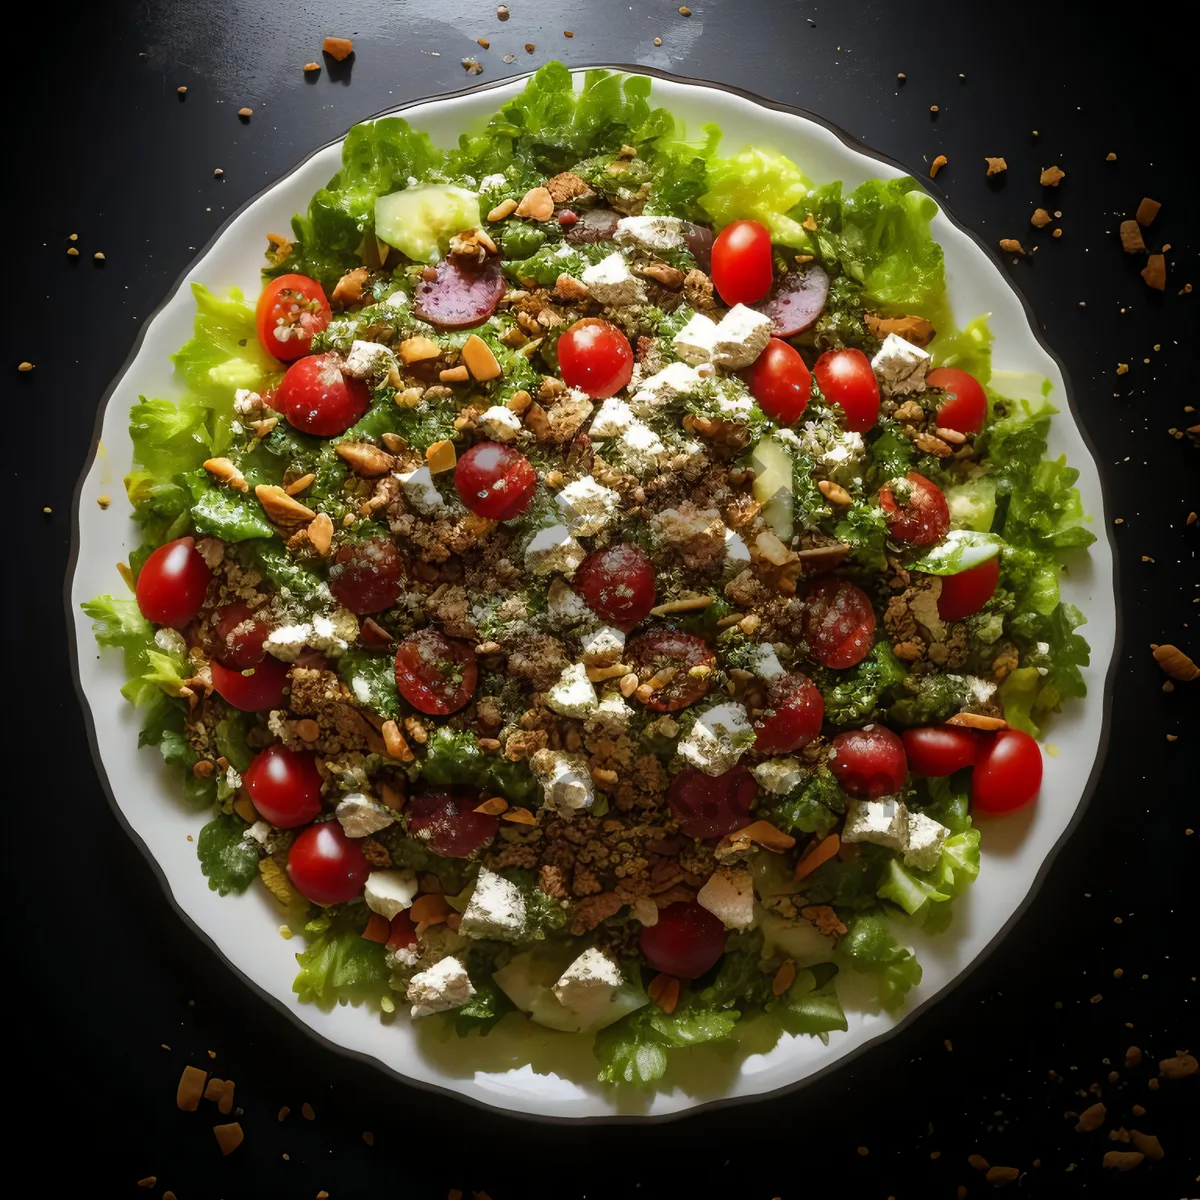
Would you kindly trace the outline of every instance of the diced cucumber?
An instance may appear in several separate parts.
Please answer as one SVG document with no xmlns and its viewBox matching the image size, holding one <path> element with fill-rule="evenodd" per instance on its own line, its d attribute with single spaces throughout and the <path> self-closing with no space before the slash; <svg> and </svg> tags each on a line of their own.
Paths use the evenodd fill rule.
<svg viewBox="0 0 1200 1200">
<path fill-rule="evenodd" d="M 765 956 L 778 950 L 801 966 L 828 960 L 834 945 L 833 940 L 818 932 L 812 924 L 805 920 L 789 921 L 770 913 L 763 913 L 758 925 L 763 937 L 763 952 Z"/>
<path fill-rule="evenodd" d="M 995 484 L 989 479 L 984 477 L 947 488 L 945 493 L 950 515 L 952 527 L 980 532 L 990 531 L 995 512 Z"/>
<path fill-rule="evenodd" d="M 763 515 L 777 535 L 786 542 L 793 535 L 793 510 L 792 455 L 776 438 L 767 438 L 760 441 L 751 456 L 756 475 L 753 485 L 753 497 L 763 505 Z"/>
<path fill-rule="evenodd" d="M 451 185 L 421 184 L 377 198 L 375 204 L 375 231 L 378 238 L 418 262 L 435 262 L 446 253 L 452 236 L 480 225 L 480 201 L 477 193 Z"/>
</svg>

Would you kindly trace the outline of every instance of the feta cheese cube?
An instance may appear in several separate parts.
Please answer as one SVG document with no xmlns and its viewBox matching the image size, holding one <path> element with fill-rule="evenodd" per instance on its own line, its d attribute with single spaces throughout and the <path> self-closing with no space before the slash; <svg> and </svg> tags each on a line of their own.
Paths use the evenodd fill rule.
<svg viewBox="0 0 1200 1200">
<path fill-rule="evenodd" d="M 383 377 L 398 366 L 395 357 L 389 348 L 374 342 L 356 340 L 352 344 L 342 368 L 344 374 L 358 379 L 371 380 Z"/>
<path fill-rule="evenodd" d="M 906 820 L 905 834 L 906 844 L 903 861 L 905 865 L 921 870 L 932 870 L 937 864 L 944 843 L 950 831 L 938 822 L 922 813 L 908 812 Z"/>
<path fill-rule="evenodd" d="M 602 626 L 583 637 L 582 659 L 585 664 L 591 666 L 607 666 L 619 662 L 625 645 L 626 635 L 623 631 L 609 626 Z"/>
<path fill-rule="evenodd" d="M 265 850 L 272 839 L 272 828 L 269 823 L 263 820 L 258 820 L 247 828 L 243 835 L 243 840 L 253 841 Z"/>
<path fill-rule="evenodd" d="M 395 474 L 400 483 L 406 503 L 418 514 L 427 516 L 437 514 L 444 506 L 445 502 L 434 482 L 429 466 L 422 466 L 411 472 Z"/>
<path fill-rule="evenodd" d="M 526 902 L 520 889 L 515 883 L 484 867 L 480 872 L 467 907 L 462 916 L 459 931 L 464 936 L 505 940 L 514 940 L 522 935 L 526 923 Z"/>
<path fill-rule="evenodd" d="M 619 493 L 596 482 L 590 474 L 566 485 L 555 498 L 562 517 L 571 534 L 578 536 L 591 536 L 599 533 L 607 527 L 620 510 L 621 499 Z"/>
<path fill-rule="evenodd" d="M 587 267 L 582 274 L 581 281 L 589 290 L 592 299 L 610 308 L 626 307 L 643 301 L 645 297 L 640 283 L 630 272 L 620 251 L 615 251 L 598 263 Z"/>
<path fill-rule="evenodd" d="M 700 714 L 686 735 L 678 742 L 678 752 L 686 763 L 710 775 L 720 775 L 732 768 L 754 741 L 754 732 L 744 705 L 734 702 L 720 703 Z"/>
<path fill-rule="evenodd" d="M 636 418 L 626 402 L 616 397 L 611 397 L 603 401 L 594 417 L 588 432 L 591 439 L 600 440 L 618 437 L 627 430 Z"/>
<path fill-rule="evenodd" d="M 925 389 L 925 376 L 931 364 L 931 354 L 893 333 L 889 333 L 871 363 L 883 391 L 892 395 L 907 394 Z"/>
<path fill-rule="evenodd" d="M 703 313 L 695 313 L 673 339 L 674 351 L 685 363 L 696 364 L 708 362 L 711 358 L 718 338 L 718 325 Z"/>
<path fill-rule="evenodd" d="M 598 733 L 609 736 L 617 736 L 627 730 L 634 713 L 629 705 L 617 691 L 611 691 L 601 697 L 596 708 L 585 720 L 585 729 L 590 733 Z"/>
<path fill-rule="evenodd" d="M 725 316 L 717 326 L 716 337 L 711 356 L 711 362 L 731 370 L 737 370 L 751 365 L 765 348 L 772 335 L 773 325 L 771 318 L 738 303 Z"/>
<path fill-rule="evenodd" d="M 405 997 L 412 1004 L 411 1015 L 416 1018 L 461 1007 L 475 995 L 466 967 L 460 959 L 449 955 L 426 970 L 415 974 L 409 982 Z"/>
<path fill-rule="evenodd" d="M 555 577 L 551 582 L 547 592 L 547 614 L 551 624 L 556 628 L 568 628 L 585 623 L 594 623 L 595 615 L 583 599 L 563 579 Z"/>
<path fill-rule="evenodd" d="M 767 643 L 763 643 L 753 647 L 750 653 L 750 667 L 760 678 L 769 682 L 782 676 L 785 672 L 772 645 Z"/>
<path fill-rule="evenodd" d="M 741 866 L 719 868 L 701 888 L 696 897 L 698 904 L 720 919 L 727 929 L 742 931 L 750 927 L 754 919 L 754 895 L 752 874 L 748 868 Z"/>
<path fill-rule="evenodd" d="M 264 649 L 274 657 L 285 662 L 294 662 L 308 643 L 314 632 L 310 623 L 280 626 L 270 631 L 264 643 Z"/>
<path fill-rule="evenodd" d="M 597 948 L 591 946 L 572 962 L 553 986 L 553 993 L 562 1005 L 580 1017 L 585 1028 L 600 1019 L 611 1002 L 614 993 L 624 982 L 620 968 Z"/>
<path fill-rule="evenodd" d="M 563 669 L 559 679 L 545 694 L 545 702 L 554 711 L 566 717 L 577 718 L 585 717 L 596 708 L 598 703 L 594 687 L 587 674 L 587 667 L 582 663 L 574 663 Z"/>
<path fill-rule="evenodd" d="M 500 442 L 510 442 L 516 440 L 524 429 L 518 415 L 504 405 L 494 405 L 485 410 L 479 419 L 478 426 L 487 437 Z"/>
<path fill-rule="evenodd" d="M 672 362 L 660 371 L 646 378 L 638 384 L 629 404 L 635 415 L 652 419 L 666 405 L 676 398 L 694 395 L 700 391 L 704 384 L 715 376 L 715 369 L 708 362 L 693 366 L 683 362 Z"/>
<path fill-rule="evenodd" d="M 656 432 L 643 422 L 637 419 L 622 433 L 617 443 L 617 454 L 622 464 L 638 477 L 645 477 L 655 471 L 668 454 L 667 448 Z"/>
<path fill-rule="evenodd" d="M 532 574 L 541 576 L 558 573 L 570 578 L 586 556 L 586 551 L 571 534 L 566 525 L 558 524 L 538 530 L 525 551 L 525 567 Z"/>
<path fill-rule="evenodd" d="M 773 795 L 786 795 L 799 786 L 807 776 L 807 771 L 799 759 L 792 757 L 781 757 L 764 761 L 751 768 L 751 772 L 759 786 Z"/>
<path fill-rule="evenodd" d="M 725 561 L 728 569 L 740 570 L 751 563 L 751 556 L 747 545 L 743 538 L 736 531 L 726 528 L 724 537 L 725 545 Z"/>
<path fill-rule="evenodd" d="M 408 296 L 402 289 L 391 293 L 385 298 L 384 303 L 389 307 L 397 309 L 402 308 L 408 301 Z"/>
<path fill-rule="evenodd" d="M 536 752 L 530 759 L 530 766 L 535 776 L 542 785 L 546 807 L 561 817 L 569 818 L 576 813 L 593 808 L 595 797 L 587 759 L 581 755 L 547 749 Z"/>
<path fill-rule="evenodd" d="M 618 220 L 614 238 L 620 245 L 638 245 L 655 253 L 684 248 L 685 243 L 683 219 L 672 216 L 651 215 L 645 216 L 624 217 Z"/>
<path fill-rule="evenodd" d="M 361 838 L 374 834 L 394 823 L 397 815 L 395 811 L 362 793 L 349 793 L 339 802 L 335 810 L 335 815 L 346 835 L 351 838 Z"/>
<path fill-rule="evenodd" d="M 359 625 L 357 615 L 344 608 L 338 607 L 328 614 L 315 616 L 312 621 L 311 631 L 308 642 L 309 646 L 331 657 L 336 657 L 346 652 L 351 644 L 357 641 L 359 634 Z"/>
<path fill-rule="evenodd" d="M 410 907 L 417 894 L 419 886 L 415 872 L 409 869 L 397 869 L 373 870 L 369 873 L 364 890 L 364 900 L 370 910 L 383 916 L 389 920 Z"/>
<path fill-rule="evenodd" d="M 885 798 L 876 800 L 848 799 L 844 828 L 840 838 L 844 842 L 869 842 L 903 853 L 906 845 L 907 813 L 905 805 L 896 798 Z"/>
</svg>

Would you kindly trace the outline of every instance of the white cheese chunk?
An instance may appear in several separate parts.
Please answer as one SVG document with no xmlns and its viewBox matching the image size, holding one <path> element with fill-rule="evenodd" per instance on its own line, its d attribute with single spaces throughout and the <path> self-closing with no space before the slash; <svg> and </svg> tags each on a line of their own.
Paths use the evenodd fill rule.
<svg viewBox="0 0 1200 1200">
<path fill-rule="evenodd" d="M 739 866 L 721 868 L 713 874 L 696 895 L 698 904 L 720 919 L 727 929 L 742 931 L 750 927 L 754 919 L 754 895 L 752 874 L 748 868 Z"/>
<path fill-rule="evenodd" d="M 678 744 L 678 752 L 686 763 L 710 775 L 720 775 L 734 766 L 754 741 L 754 733 L 746 709 L 737 702 L 723 702 L 698 715 L 692 727 Z"/>
<path fill-rule="evenodd" d="M 906 816 L 904 864 L 925 871 L 932 870 L 937 864 L 944 843 L 950 831 L 938 822 L 922 813 L 910 812 Z"/>
<path fill-rule="evenodd" d="M 445 503 L 433 480 L 432 472 L 428 466 L 422 466 L 411 472 L 395 474 L 400 483 L 406 503 L 417 513 L 425 516 L 437 514 L 443 507 Z"/>
<path fill-rule="evenodd" d="M 459 931 L 464 936 L 505 940 L 514 940 L 522 935 L 526 923 L 526 904 L 523 894 L 517 885 L 495 872 L 482 868 L 466 909 L 462 915 Z"/>
<path fill-rule="evenodd" d="M 595 797 L 587 759 L 581 755 L 551 750 L 540 750 L 530 758 L 530 767 L 542 785 L 546 807 L 560 816 L 568 818 L 578 812 L 590 810 L 594 804 Z"/>
<path fill-rule="evenodd" d="M 635 420 L 621 435 L 617 443 L 617 455 L 621 463 L 633 473 L 643 478 L 656 471 L 669 452 L 657 433 L 641 420 Z"/>
<path fill-rule="evenodd" d="M 415 974 L 409 982 L 406 992 L 406 998 L 412 1006 L 411 1015 L 416 1018 L 461 1007 L 474 996 L 475 991 L 466 968 L 460 959 L 452 956 L 442 959 L 429 969 Z"/>
<path fill-rule="evenodd" d="M 639 245 L 645 249 L 659 253 L 675 249 L 681 249 L 685 244 L 683 219 L 672 216 L 651 215 L 645 216 L 624 217 L 618 220 L 614 238 L 620 245 Z"/>
<path fill-rule="evenodd" d="M 402 290 L 398 290 L 388 295 L 384 301 L 387 306 L 398 309 L 403 307 L 408 301 L 408 295 Z"/>
<path fill-rule="evenodd" d="M 806 777 L 807 772 L 800 760 L 793 757 L 781 757 L 764 761 L 751 768 L 751 772 L 759 786 L 769 793 L 776 795 L 786 795 L 800 785 Z"/>
<path fill-rule="evenodd" d="M 751 365 L 765 348 L 772 335 L 773 325 L 772 319 L 742 304 L 736 304 L 725 316 L 717 326 L 716 338 L 711 356 L 713 363 L 731 370 L 737 370 Z"/>
<path fill-rule="evenodd" d="M 727 568 L 739 570 L 751 563 L 751 556 L 745 540 L 735 531 L 727 528 L 724 535 L 725 547 L 725 560 Z"/>
<path fill-rule="evenodd" d="M 556 573 L 571 577 L 587 555 L 581 545 L 571 534 L 566 525 L 558 524 L 538 530 L 525 551 L 525 567 L 531 574 L 542 576 Z"/>
<path fill-rule="evenodd" d="M 703 313 L 695 313 L 673 339 L 675 352 L 685 363 L 696 364 L 708 362 L 711 358 L 718 339 L 718 325 Z"/>
<path fill-rule="evenodd" d="M 575 663 L 564 668 L 558 680 L 545 694 L 545 702 L 554 711 L 565 717 L 582 718 L 594 711 L 598 703 L 594 687 L 587 674 L 587 667 L 582 663 Z"/>
<path fill-rule="evenodd" d="M 593 418 L 589 431 L 589 437 L 594 440 L 601 440 L 618 437 L 627 430 L 636 418 L 626 402 L 616 397 L 611 397 L 603 401 Z"/>
<path fill-rule="evenodd" d="M 559 511 L 570 533 L 576 536 L 592 536 L 601 532 L 610 524 L 620 510 L 621 497 L 616 491 L 598 483 L 590 474 L 566 485 L 555 498 Z"/>
<path fill-rule="evenodd" d="M 785 672 L 772 645 L 767 642 L 753 647 L 750 653 L 750 667 L 760 678 L 769 682 L 782 676 Z"/>
<path fill-rule="evenodd" d="M 270 631 L 264 643 L 264 649 L 274 657 L 285 662 L 294 662 L 308 643 L 314 632 L 310 623 L 279 626 Z"/>
<path fill-rule="evenodd" d="M 346 835 L 352 838 L 362 838 L 378 832 L 394 823 L 397 815 L 395 811 L 362 793 L 349 793 L 337 805 L 335 815 Z"/>
<path fill-rule="evenodd" d="M 925 376 L 931 364 L 931 355 L 919 347 L 893 333 L 889 333 L 871 362 L 872 367 L 883 391 L 892 395 L 907 394 L 925 389 Z"/>
<path fill-rule="evenodd" d="M 611 691 L 601 697 L 596 708 L 585 720 L 585 729 L 591 733 L 598 733 L 609 736 L 617 736 L 627 730 L 634 712 L 618 691 Z"/>
<path fill-rule="evenodd" d="M 612 308 L 626 307 L 643 301 L 645 297 L 639 281 L 631 274 L 623 257 L 619 251 L 615 251 L 601 261 L 586 268 L 580 280 L 589 290 L 592 299 L 605 306 Z"/>
<path fill-rule="evenodd" d="M 550 623 L 556 628 L 568 628 L 585 623 L 594 623 L 595 615 L 583 599 L 562 578 L 555 578 L 551 582 L 547 591 L 547 613 Z"/>
<path fill-rule="evenodd" d="M 419 886 L 415 872 L 406 868 L 373 870 L 369 873 L 364 890 L 364 900 L 370 910 L 383 916 L 389 920 L 410 907 L 417 894 Z"/>
<path fill-rule="evenodd" d="M 584 1027 L 589 1027 L 603 1018 L 604 1013 L 612 1001 L 614 993 L 624 982 L 620 968 L 596 947 L 590 947 L 572 962 L 553 986 L 553 994 L 563 1006 L 580 1017 Z"/>
<path fill-rule="evenodd" d="M 479 428 L 487 437 L 500 442 L 510 442 L 516 440 L 524 429 L 518 415 L 504 405 L 494 405 L 485 410 L 478 421 Z"/>
<path fill-rule="evenodd" d="M 621 630 L 608 626 L 601 626 L 584 637 L 582 647 L 582 659 L 585 664 L 591 666 L 607 666 L 619 662 L 626 643 L 626 634 Z"/>
<path fill-rule="evenodd" d="M 374 342 L 356 340 L 352 344 L 342 368 L 343 373 L 354 378 L 366 380 L 384 377 L 397 366 L 395 357 L 389 348 Z"/>
<path fill-rule="evenodd" d="M 646 378 L 639 383 L 628 405 L 636 415 L 648 419 L 656 416 L 663 407 L 678 398 L 697 394 L 708 380 L 714 378 L 715 370 L 710 364 L 689 365 L 684 362 L 672 362 L 660 371 Z"/>
<path fill-rule="evenodd" d="M 243 840 L 249 840 L 254 842 L 265 850 L 273 839 L 273 833 L 272 826 L 264 820 L 258 820 L 248 827 L 243 834 Z"/>
<path fill-rule="evenodd" d="M 187 642 L 177 630 L 163 626 L 157 629 L 154 634 L 154 642 L 159 649 L 168 654 L 186 656 L 188 649 Z"/>
<path fill-rule="evenodd" d="M 905 805 L 896 798 L 885 798 L 875 800 L 848 799 L 844 828 L 840 838 L 844 842 L 869 842 L 903 853 L 906 845 L 907 813 Z"/>
<path fill-rule="evenodd" d="M 314 616 L 308 641 L 309 646 L 331 657 L 336 657 L 344 653 L 359 639 L 359 625 L 357 616 L 348 609 L 337 607 L 327 614 Z"/>
</svg>

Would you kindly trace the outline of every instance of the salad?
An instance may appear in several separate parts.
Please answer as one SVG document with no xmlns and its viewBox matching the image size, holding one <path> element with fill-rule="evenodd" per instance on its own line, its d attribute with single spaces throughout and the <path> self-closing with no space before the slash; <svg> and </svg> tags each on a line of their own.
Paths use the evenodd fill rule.
<svg viewBox="0 0 1200 1200">
<path fill-rule="evenodd" d="M 1059 599 L 1060 554 L 1092 541 L 1067 462 L 1047 458 L 1048 386 L 997 390 L 985 319 L 956 329 L 946 301 L 942 253 L 929 228 L 938 206 L 911 178 L 817 186 L 789 158 L 762 146 L 723 155 L 716 126 L 691 141 L 668 112 L 650 105 L 650 79 L 589 71 L 579 92 L 565 66 L 550 63 L 484 126 L 445 151 L 397 117 L 354 127 L 344 142 L 342 167 L 285 235 L 270 230 L 261 295 L 216 294 L 195 283 L 195 335 L 174 358 L 183 399 L 141 398 L 130 415 L 135 465 L 125 484 L 144 541 L 120 570 L 133 595 L 88 602 L 99 643 L 125 651 L 127 699 L 144 710 L 142 740 L 178 769 L 184 802 L 210 814 L 195 843 L 200 867 L 221 894 L 264 886 L 279 904 L 285 937 L 303 931 L 295 992 L 318 1005 L 360 1001 L 483 1035 L 506 1016 L 593 1038 L 601 1081 L 645 1084 L 663 1076 L 673 1049 L 738 1038 L 739 1023 L 763 1014 L 786 1032 L 822 1036 L 847 1028 L 836 977 L 848 969 L 874 978 L 880 1004 L 894 1009 L 922 976 L 906 930 L 941 931 L 980 868 L 978 814 L 1001 814 L 1035 801 L 1043 772 L 1037 734 L 1064 700 L 1084 695 L 1082 614 Z"/>
</svg>

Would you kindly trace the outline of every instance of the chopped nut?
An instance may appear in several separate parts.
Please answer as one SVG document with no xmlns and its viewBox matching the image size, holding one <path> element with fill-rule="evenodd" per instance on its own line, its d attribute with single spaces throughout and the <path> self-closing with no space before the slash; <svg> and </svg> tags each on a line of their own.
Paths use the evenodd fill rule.
<svg viewBox="0 0 1200 1200">
<path fill-rule="evenodd" d="M 511 198 L 502 201 L 490 210 L 487 215 L 487 220 L 492 223 L 498 222 L 503 220 L 514 213 L 518 206 L 517 201 Z"/>
<path fill-rule="evenodd" d="M 255 494 L 261 506 L 271 519 L 279 523 L 294 523 L 302 521 L 309 522 L 317 515 L 314 511 L 287 494 L 284 489 L 276 485 L 260 485 L 255 487 Z"/>
<path fill-rule="evenodd" d="M 1052 219 L 1049 213 L 1045 208 L 1036 208 L 1030 219 L 1030 224 L 1037 228 L 1042 228 L 1051 223 Z"/>
<path fill-rule="evenodd" d="M 471 334 L 461 350 L 462 359 L 470 373 L 477 381 L 484 382 L 497 378 L 502 374 L 501 366 L 489 346 L 478 335 Z"/>
<path fill-rule="evenodd" d="M 852 496 L 845 488 L 829 480 L 820 480 L 817 486 L 822 495 L 834 506 L 849 506 L 852 502 Z"/>
<path fill-rule="evenodd" d="M 1008 169 L 1006 161 L 1003 157 L 986 157 L 985 160 L 987 164 L 986 174 L 989 178 L 1004 172 Z"/>
<path fill-rule="evenodd" d="M 1160 1075 L 1169 1079 L 1181 1079 L 1196 1074 L 1198 1067 L 1197 1058 L 1189 1054 L 1178 1053 L 1173 1058 L 1161 1060 L 1159 1064 Z"/>
<path fill-rule="evenodd" d="M 536 187 L 529 190 L 518 205 L 515 211 L 517 217 L 528 218 L 538 221 L 548 220 L 552 216 L 554 209 L 554 203 L 548 190 L 544 187 Z"/>
<path fill-rule="evenodd" d="M 247 492 L 249 486 L 243 474 L 229 458 L 219 457 L 206 460 L 203 464 L 204 469 L 214 476 L 218 480 L 236 491 Z"/>
<path fill-rule="evenodd" d="M 1161 208 L 1161 203 L 1145 196 L 1140 202 L 1135 214 L 1135 219 L 1140 226 L 1147 227 L 1152 224 Z"/>
<path fill-rule="evenodd" d="M 213 1131 L 223 1156 L 227 1156 L 239 1147 L 244 1139 L 244 1133 L 239 1123 L 234 1122 L 227 1124 L 214 1126 Z"/>
<path fill-rule="evenodd" d="M 1024 254 L 1023 248 L 1019 240 L 1011 238 L 1002 238 L 999 242 L 999 246 L 1002 251 L 1020 254 Z"/>
<path fill-rule="evenodd" d="M 412 363 L 436 358 L 440 356 L 442 352 L 441 347 L 431 339 L 423 335 L 418 335 L 401 342 L 398 349 L 402 362 L 407 365 Z"/>
<path fill-rule="evenodd" d="M 507 802 L 504 798 L 496 796 L 489 799 L 474 808 L 474 812 L 485 815 L 498 816 L 505 812 L 509 807 Z"/>
<path fill-rule="evenodd" d="M 994 1186 L 1000 1186 L 1016 1180 L 1020 1174 L 1019 1169 L 1014 1167 L 998 1166 L 992 1166 L 986 1172 L 985 1177 L 987 1181 Z"/>
<path fill-rule="evenodd" d="M 1130 1130 L 1130 1136 L 1133 1143 L 1146 1159 L 1153 1161 L 1158 1161 L 1165 1157 L 1165 1152 L 1156 1136 L 1142 1133 L 1137 1130 Z"/>
<path fill-rule="evenodd" d="M 318 512 L 307 528 L 309 541 L 318 554 L 324 557 L 328 555 L 331 546 L 333 531 L 333 523 L 328 514 Z"/>
<path fill-rule="evenodd" d="M 368 477 L 378 476 L 390 471 L 393 465 L 393 458 L 381 449 L 368 442 L 341 442 L 334 447 L 335 453 L 358 474 Z"/>
<path fill-rule="evenodd" d="M 321 68 L 319 63 L 310 61 L 303 66 L 303 71 L 307 73 L 319 72 Z"/>
<path fill-rule="evenodd" d="M 34 370 L 34 363 L 27 361 L 23 361 L 18 364 L 18 372 L 29 372 Z"/>
<path fill-rule="evenodd" d="M 1107 1113 L 1106 1106 L 1102 1103 L 1095 1103 L 1081 1113 L 1074 1129 L 1078 1132 L 1090 1132 L 1100 1128 L 1104 1123 Z"/>
<path fill-rule="evenodd" d="M 181 1111 L 197 1111 L 204 1090 L 207 1073 L 203 1070 L 190 1065 L 184 1067 L 177 1088 L 176 1104 Z"/>
<path fill-rule="evenodd" d="M 253 109 L 249 107 L 243 107 L 238 110 L 237 116 L 246 122 L 253 114 Z"/>
<path fill-rule="evenodd" d="M 1127 1152 L 1111 1150 L 1105 1153 L 1103 1157 L 1102 1164 L 1105 1169 L 1114 1169 L 1124 1172 L 1135 1168 L 1144 1160 L 1145 1156 L 1142 1152 Z"/>
<path fill-rule="evenodd" d="M 1065 176 L 1065 172 L 1056 165 L 1042 170 L 1040 177 L 1040 182 L 1043 187 L 1057 187 L 1060 182 Z"/>
<path fill-rule="evenodd" d="M 1002 718 L 970 713 L 958 713 L 948 719 L 947 724 L 984 731 L 995 731 L 1007 728 L 1007 722 Z"/>
<path fill-rule="evenodd" d="M 322 44 L 323 51 L 337 61 L 342 62 L 353 53 L 353 44 L 351 39 L 335 37 L 325 37 Z"/>
<path fill-rule="evenodd" d="M 537 825 L 537 818 L 536 814 L 525 808 L 515 807 L 517 808 L 511 808 L 502 814 L 502 819 L 515 824 L 532 825 Z"/>
<path fill-rule="evenodd" d="M 443 383 L 461 382 L 465 382 L 470 378 L 468 368 L 464 365 L 459 365 L 454 367 L 442 369 L 439 373 L 439 378 Z"/>
</svg>

